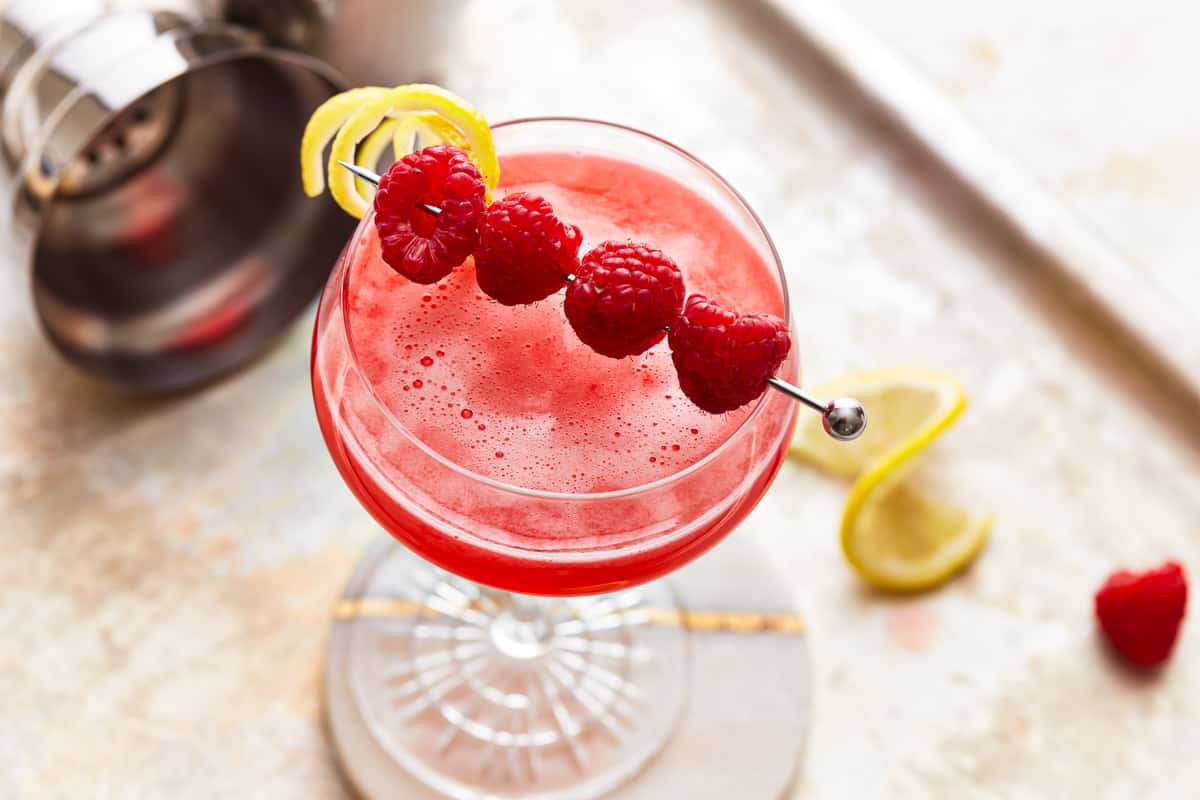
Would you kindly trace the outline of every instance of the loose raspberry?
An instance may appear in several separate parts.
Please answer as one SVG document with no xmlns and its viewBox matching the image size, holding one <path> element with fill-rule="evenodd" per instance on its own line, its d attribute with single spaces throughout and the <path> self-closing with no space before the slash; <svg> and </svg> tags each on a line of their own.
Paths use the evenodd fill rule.
<svg viewBox="0 0 1200 800">
<path fill-rule="evenodd" d="M 575 278 L 567 289 L 564 309 L 567 319 L 581 340 L 602 355 L 619 358 L 644 352 L 664 337 L 666 328 L 679 314 L 684 298 L 684 283 L 681 271 L 671 259 L 658 250 L 640 243 L 606 241 L 584 255 Z"/>
<path fill-rule="evenodd" d="M 683 313 L 671 326 L 669 343 L 682 390 L 700 409 L 716 414 L 733 410 L 759 397 L 767 389 L 767 381 L 787 356 L 791 345 L 786 322 L 769 314 L 738 314 L 701 295 L 688 296 Z"/>
<path fill-rule="evenodd" d="M 1177 562 L 1168 562 L 1161 567 L 1138 574 L 1125 570 L 1113 573 L 1095 595 L 1095 612 L 1103 631 L 1114 648 L 1133 664 L 1146 667 L 1158 665 L 1165 661 L 1172 651 L 1185 613 L 1187 597 L 1186 575 Z"/>
<path fill-rule="evenodd" d="M 374 204 L 383 260 L 393 269 L 416 283 L 427 284 L 437 282 L 472 254 L 478 242 L 478 222 L 484 211 L 486 188 L 478 169 L 463 150 L 447 145 L 436 145 L 410 154 L 393 164 L 380 181 Z M 437 216 L 418 205 L 427 204 L 442 209 Z"/>
<path fill-rule="evenodd" d="M 578 251 L 582 238 L 579 228 L 562 222 L 555 215 L 551 204 L 537 194 L 515 193 L 491 204 L 480 222 L 479 245 L 475 255 L 476 276 L 479 288 L 505 306 L 533 303 L 558 291 L 565 283 L 566 277 L 576 272 Z"/>
</svg>

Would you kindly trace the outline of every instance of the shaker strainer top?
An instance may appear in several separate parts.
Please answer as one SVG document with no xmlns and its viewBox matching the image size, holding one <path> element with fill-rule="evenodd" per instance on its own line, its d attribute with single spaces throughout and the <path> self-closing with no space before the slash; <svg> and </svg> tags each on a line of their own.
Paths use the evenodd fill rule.
<svg viewBox="0 0 1200 800">
<path fill-rule="evenodd" d="M 62 171 L 58 185 L 59 197 L 76 198 L 113 189 L 161 156 L 171 137 L 181 122 L 184 92 L 178 84 L 172 83 L 155 88 L 127 108 L 120 111 Z"/>
</svg>

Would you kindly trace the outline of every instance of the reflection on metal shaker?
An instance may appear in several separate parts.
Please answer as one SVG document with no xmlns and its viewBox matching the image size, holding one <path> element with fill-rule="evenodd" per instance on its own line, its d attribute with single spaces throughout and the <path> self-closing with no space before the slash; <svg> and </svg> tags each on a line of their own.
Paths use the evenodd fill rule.
<svg viewBox="0 0 1200 800">
<path fill-rule="evenodd" d="M 102 379 L 156 391 L 200 384 L 243 364 L 267 347 L 319 291 L 354 223 L 325 198 L 308 200 L 300 189 L 296 155 L 303 126 L 315 106 L 347 81 L 336 67 L 341 58 L 355 82 L 368 82 L 355 56 L 340 55 L 335 43 L 349 40 L 342 28 L 367 12 L 392 20 L 402 7 L 429 16 L 418 28 L 426 47 L 445 12 L 427 13 L 442 4 L 301 0 L 51 0 L 0 0 L 0 228 L 7 227 L 38 321 L 51 342 L 71 363 Z M 375 81 L 393 83 L 424 77 L 415 64 L 385 63 Z"/>
</svg>

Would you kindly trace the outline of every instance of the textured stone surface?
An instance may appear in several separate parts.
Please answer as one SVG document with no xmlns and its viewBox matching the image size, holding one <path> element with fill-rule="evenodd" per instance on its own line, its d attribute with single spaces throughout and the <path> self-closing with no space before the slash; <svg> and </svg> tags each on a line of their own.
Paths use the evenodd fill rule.
<svg viewBox="0 0 1200 800">
<path fill-rule="evenodd" d="M 852 368 L 908 364 L 947 369 L 963 379 L 974 406 L 938 449 L 929 478 L 998 516 L 993 540 L 974 569 L 939 592 L 916 598 L 886 598 L 864 588 L 843 564 L 834 534 L 845 487 L 791 465 L 739 535 L 769 549 L 811 621 L 816 679 L 813 737 L 796 797 L 1182 797 L 1200 783 L 1193 747 L 1200 733 L 1200 638 L 1190 620 L 1172 667 L 1150 678 L 1132 675 L 1104 654 L 1091 624 L 1090 593 L 1112 567 L 1178 557 L 1200 575 L 1200 438 L 1086 320 L 1072 317 L 983 220 L 963 216 L 951 182 L 827 79 L 818 65 L 740 3 L 547 3 L 472 4 L 445 63 L 447 81 L 497 119 L 540 114 L 592 115 L 648 128 L 698 153 L 738 186 L 767 221 L 788 267 L 809 383 Z M 0 797 L 338 798 L 345 795 L 320 726 L 319 672 L 332 601 L 374 527 L 340 483 L 320 442 L 308 397 L 308 318 L 252 368 L 200 394 L 141 401 L 76 377 L 29 326 L 12 267 L 0 280 L 0 525 L 5 551 L 0 563 L 0 691 L 6 714 L 0 745 Z M 1187 161 L 1197 124 L 1183 88 L 1156 105 L 1119 65 L 1142 51 L 1163 75 L 1194 75 L 1194 51 L 1154 43 L 1184 41 L 1185 4 L 1158 1 L 1163 17 L 1082 13 L 1039 4 L 1054 25 L 1037 29 L 1029 3 L 990 8 L 922 2 L 929 15 L 914 19 L 882 2 L 855 0 L 903 49 L 930 53 L 928 66 L 974 113 L 1043 120 L 1044 134 L 1012 121 L 997 135 L 1145 262 L 1182 275 L 1187 246 L 1161 231 L 1194 237 L 1193 209 L 1178 207 L 1186 183 L 1168 167 Z M 1137 105 L 1105 115 L 1105 100 L 1079 85 L 1094 70 L 1109 70 L 1104 90 Z M 1104 121 L 1133 117 L 1140 133 Z M 1091 38 L 1058 35 L 1078 23 Z"/>
<path fill-rule="evenodd" d="M 1180 0 L 1150 0 L 1135 6 L 1123 0 L 1069 0 L 1052 3 L 1022 0 L 999 4 L 957 3 L 935 0 L 895 3 L 884 0 L 841 0 L 842 5 L 920 68 L 964 109 L 995 141 L 1028 166 L 1094 226 L 1142 266 L 1148 278 L 1174 290 L 1200 312 L 1200 273 L 1195 266 L 1200 237 L 1200 206 L 1195 202 L 1200 166 L 1195 147 L 1200 118 L 1193 77 L 1200 65 L 1195 43 L 1200 31 L 1200 7 Z"/>
</svg>

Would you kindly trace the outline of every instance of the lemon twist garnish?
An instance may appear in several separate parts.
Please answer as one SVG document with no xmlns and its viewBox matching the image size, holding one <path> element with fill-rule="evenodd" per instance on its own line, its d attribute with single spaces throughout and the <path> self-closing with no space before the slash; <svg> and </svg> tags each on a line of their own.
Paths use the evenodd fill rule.
<svg viewBox="0 0 1200 800">
<path fill-rule="evenodd" d="M 380 96 L 388 90 L 381 87 L 364 87 L 346 91 L 331 97 L 315 110 L 307 124 L 302 138 L 300 155 L 303 189 L 309 197 L 316 197 L 325 191 L 325 178 L 322 155 L 325 148 L 349 118 L 368 100 Z"/>
<path fill-rule="evenodd" d="M 854 480 L 843 514 L 840 540 L 846 558 L 862 577 L 875 586 L 894 591 L 917 591 L 938 586 L 970 562 L 980 552 L 991 528 L 991 516 L 948 506 L 925 496 L 907 480 L 920 455 L 955 421 L 965 408 L 967 399 L 960 385 L 948 375 L 927 370 L 897 369 L 851 375 L 818 390 L 820 396 L 854 395 L 871 413 L 871 422 L 862 438 L 850 443 L 833 442 L 824 434 L 818 417 L 807 417 L 799 423 L 789 454 L 834 475 Z"/>
<path fill-rule="evenodd" d="M 393 157 L 397 160 L 424 147 L 439 144 L 448 144 L 469 152 L 469 144 L 461 133 L 449 122 L 434 112 L 414 112 L 401 117 L 387 118 L 358 146 L 355 163 L 359 166 L 374 172 L 384 151 L 390 145 L 393 151 Z M 355 188 L 361 196 L 373 194 L 374 187 L 362 178 L 355 178 Z M 486 200 L 490 201 L 490 186 Z"/>
<path fill-rule="evenodd" d="M 384 151 L 390 147 L 394 151 L 394 156 L 397 160 L 407 154 L 407 150 L 402 152 L 398 151 L 399 140 L 396 135 L 404 120 L 398 119 L 387 119 L 376 128 L 359 146 L 353 163 L 370 171 L 375 171 Z M 373 189 L 372 185 L 360 178 L 355 178 L 356 191 L 363 196 L 370 194 Z"/>
<path fill-rule="evenodd" d="M 330 98 L 314 112 L 305 131 L 301 147 L 302 180 L 307 194 L 315 197 L 325 189 L 321 154 L 332 139 L 328 164 L 330 193 L 341 208 L 360 219 L 370 207 L 372 188 L 337 165 L 340 160 L 373 169 L 390 141 L 396 158 L 402 158 L 414 147 L 440 143 L 450 144 L 467 152 L 480 171 L 489 195 L 499 180 L 499 165 L 487 120 L 464 99 L 440 87 L 426 84 L 412 84 L 393 88 L 369 87 L 350 90 Z"/>
</svg>

